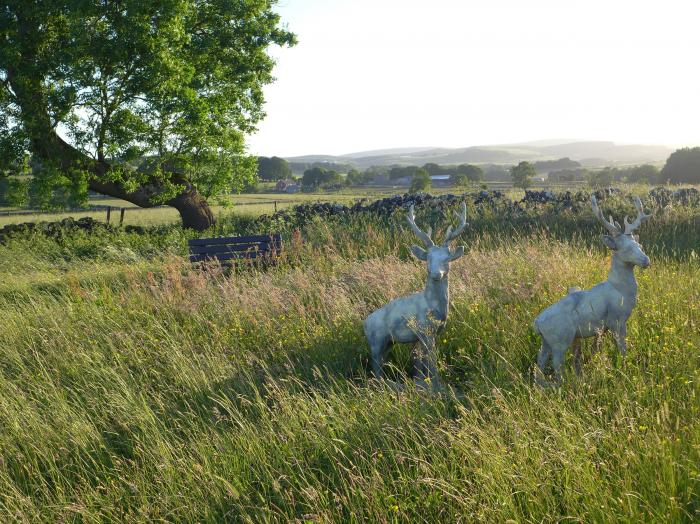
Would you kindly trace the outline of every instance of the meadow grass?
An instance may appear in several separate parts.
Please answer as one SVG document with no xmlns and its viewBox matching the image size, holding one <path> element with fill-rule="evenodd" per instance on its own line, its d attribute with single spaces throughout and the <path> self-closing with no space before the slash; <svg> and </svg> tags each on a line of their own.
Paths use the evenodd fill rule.
<svg viewBox="0 0 700 524">
<path fill-rule="evenodd" d="M 409 257 L 407 247 L 414 242 L 399 216 L 382 219 L 366 216 L 311 221 L 302 227 L 303 244 L 292 242 L 286 229 L 287 254 L 277 267 L 226 272 L 217 268 L 193 269 L 185 262 L 187 233 L 177 228 L 155 228 L 147 235 L 74 233 L 52 240 L 36 234 L 15 238 L 0 247 L 0 312 L 0 520 L 32 522 L 367 522 L 691 522 L 700 519 L 700 278 L 698 210 L 680 208 L 661 211 L 639 232 L 653 267 L 639 274 L 639 304 L 629 323 L 627 359 L 623 362 L 607 337 L 597 354 L 589 343 L 583 378 L 569 373 L 560 389 L 542 389 L 532 385 L 531 372 L 539 343 L 531 328 L 532 319 L 573 285 L 590 286 L 605 278 L 610 260 L 599 244 L 600 229 L 589 215 L 551 217 L 545 213 L 512 221 L 474 212 L 464 239 L 468 253 L 450 269 L 451 312 L 438 344 L 441 372 L 458 395 L 435 397 L 410 389 L 400 395 L 366 381 L 368 350 L 360 324 L 365 315 L 394 297 L 423 287 L 426 268 Z M 398 380 L 408 372 L 409 347 L 398 346 L 390 358 L 391 375 Z M 262 225 L 244 217 L 227 217 L 218 232 L 245 233 Z"/>
<path fill-rule="evenodd" d="M 211 207 L 214 214 L 220 217 L 230 215 L 257 216 L 263 214 L 271 214 L 279 210 L 310 202 L 336 202 L 350 205 L 359 199 L 368 198 L 376 199 L 397 193 L 386 188 L 348 188 L 338 192 L 296 193 L 292 194 L 278 193 L 248 193 L 231 195 L 220 201 L 214 201 Z M 119 209 L 125 208 L 124 225 L 150 226 L 174 224 L 180 222 L 180 215 L 176 209 L 168 207 L 140 208 L 129 202 L 121 199 L 100 197 L 89 200 L 89 205 L 112 206 L 111 223 L 119 223 Z M 107 210 L 93 211 L 88 209 L 76 211 L 10 215 L 0 215 L 0 227 L 9 224 L 43 221 L 57 221 L 70 217 L 76 218 L 89 217 L 102 221 L 106 220 Z M 19 211 L 19 209 L 11 207 L 0 207 L 0 211 Z"/>
</svg>

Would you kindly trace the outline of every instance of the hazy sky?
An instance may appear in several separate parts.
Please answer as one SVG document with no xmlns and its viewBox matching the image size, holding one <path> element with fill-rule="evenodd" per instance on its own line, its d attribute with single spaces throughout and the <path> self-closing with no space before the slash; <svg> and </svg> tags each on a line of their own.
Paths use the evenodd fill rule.
<svg viewBox="0 0 700 524">
<path fill-rule="evenodd" d="M 424 146 L 458 147 L 558 138 L 600 139 L 618 142 L 700 146 L 700 2 L 694 0 L 429 0 L 281 0 L 277 8 L 288 27 L 298 35 L 299 45 L 289 49 L 274 49 L 277 81 L 266 88 L 266 118 L 249 141 L 250 153 L 266 155 L 338 154 L 391 147 Z"/>
</svg>

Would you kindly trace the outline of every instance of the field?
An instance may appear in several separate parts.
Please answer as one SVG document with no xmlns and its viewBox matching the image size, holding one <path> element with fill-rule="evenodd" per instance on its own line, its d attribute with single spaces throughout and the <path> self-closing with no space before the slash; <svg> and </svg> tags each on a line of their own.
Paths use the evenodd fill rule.
<svg viewBox="0 0 700 524">
<path fill-rule="evenodd" d="M 531 328 L 532 319 L 573 285 L 590 286 L 604 279 L 611 260 L 599 241 L 602 230 L 588 210 L 556 213 L 545 204 L 518 218 L 502 216 L 487 207 L 469 206 L 469 227 L 463 236 L 468 253 L 450 269 L 451 314 L 438 346 L 442 374 L 457 394 L 435 397 L 410 388 L 399 394 L 367 381 L 368 352 L 360 321 L 391 298 L 422 288 L 426 269 L 408 255 L 412 239 L 402 214 L 342 216 L 280 226 L 288 249 L 282 264 L 263 270 L 195 270 L 185 261 L 188 233 L 173 225 L 153 227 L 145 234 L 68 232 L 53 239 L 37 234 L 14 237 L 0 244 L 0 313 L 0 520 L 26 522 L 566 522 L 692 522 L 700 519 L 700 207 L 658 207 L 639 233 L 653 267 L 638 274 L 640 302 L 628 325 L 628 355 L 623 363 L 608 337 L 597 354 L 589 342 L 583 377 L 568 373 L 561 388 L 542 389 L 532 384 L 531 371 L 540 343 Z M 215 233 L 246 234 L 273 227 L 246 214 L 224 213 Z M 394 351 L 392 376 L 399 381 L 408 370 L 408 346 Z M 605 212 L 632 214 L 630 201 L 619 197 L 601 203 Z M 418 221 L 443 228 L 447 225 L 428 210 L 419 210 Z"/>
<path fill-rule="evenodd" d="M 377 199 L 396 194 L 398 190 L 403 192 L 407 188 L 375 187 L 349 188 L 333 192 L 303 193 L 288 194 L 268 192 L 233 195 L 227 198 L 224 206 L 219 203 L 212 206 L 215 214 L 220 218 L 230 214 L 254 216 L 262 214 L 271 214 L 278 210 L 309 202 L 338 202 L 348 204 L 361 199 Z M 177 211 L 171 207 L 139 208 L 129 202 L 113 198 L 92 198 L 89 205 L 110 206 L 114 208 L 111 213 L 111 223 L 117 223 L 119 219 L 119 210 L 125 207 L 124 225 L 132 225 L 149 226 L 175 224 L 180 220 Z M 20 210 L 14 208 L 0 207 L 0 227 L 9 224 L 40 221 L 55 221 L 70 217 L 76 218 L 89 217 L 104 221 L 106 217 L 106 210 L 95 211 L 85 210 L 65 212 L 26 214 L 12 214 Z M 488 188 L 504 190 L 512 198 L 522 197 L 523 191 L 512 188 L 509 184 L 491 183 Z M 460 188 L 434 188 L 430 193 L 437 194 L 453 192 L 460 193 Z M 268 184 L 267 189 L 273 187 Z"/>
</svg>

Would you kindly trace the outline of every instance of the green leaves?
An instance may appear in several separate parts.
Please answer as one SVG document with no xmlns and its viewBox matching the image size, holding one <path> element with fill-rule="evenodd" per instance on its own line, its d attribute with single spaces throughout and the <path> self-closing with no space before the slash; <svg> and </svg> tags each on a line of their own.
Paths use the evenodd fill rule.
<svg viewBox="0 0 700 524">
<path fill-rule="evenodd" d="M 185 0 L 98 2 L 83 0 L 24 1 L 9 1 L 0 14 L 0 134 L 4 156 L 19 158 L 28 148 L 47 161 L 51 155 L 41 143 L 47 134 L 57 132 L 84 154 L 112 166 L 114 174 L 103 168 L 90 175 L 119 182 L 131 190 L 156 182 L 160 185 L 151 202 L 164 202 L 182 190 L 182 178 L 208 196 L 243 188 L 255 174 L 245 154 L 245 134 L 252 132 L 263 115 L 263 86 L 272 81 L 273 60 L 268 56 L 269 45 L 294 45 L 294 35 L 279 26 L 279 16 L 272 11 L 273 1 Z M 65 169 L 61 176 L 41 176 L 39 195 L 51 193 L 49 186 L 65 187 L 61 178 L 74 176 Z M 81 187 L 80 177 L 70 185 Z M 13 158 L 0 158 L 6 165 Z"/>
<path fill-rule="evenodd" d="M 665 181 L 669 181 L 672 183 L 688 183 L 697 184 L 700 180 L 700 147 L 682 148 L 671 154 L 661 172 L 661 178 Z"/>
<path fill-rule="evenodd" d="M 511 169 L 511 174 L 514 186 L 525 189 L 532 184 L 531 180 L 536 174 L 534 167 L 529 162 L 523 161 Z"/>
<path fill-rule="evenodd" d="M 431 186 L 431 179 L 427 169 L 419 168 L 413 176 L 410 187 L 409 192 L 411 193 L 415 193 L 428 190 Z"/>
</svg>

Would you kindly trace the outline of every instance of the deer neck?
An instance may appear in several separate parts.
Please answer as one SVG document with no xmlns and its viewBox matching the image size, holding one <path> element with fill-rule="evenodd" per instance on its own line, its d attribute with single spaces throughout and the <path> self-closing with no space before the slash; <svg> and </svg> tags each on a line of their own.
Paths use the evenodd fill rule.
<svg viewBox="0 0 700 524">
<path fill-rule="evenodd" d="M 638 286 L 634 273 L 634 265 L 623 261 L 618 254 L 613 254 L 612 261 L 612 265 L 608 275 L 608 282 L 630 302 L 633 306 L 636 300 Z"/>
<path fill-rule="evenodd" d="M 448 303 L 448 276 L 446 276 L 440 280 L 433 280 L 432 278 L 428 277 L 424 293 L 428 306 L 436 319 L 444 321 L 447 317 Z"/>
</svg>

